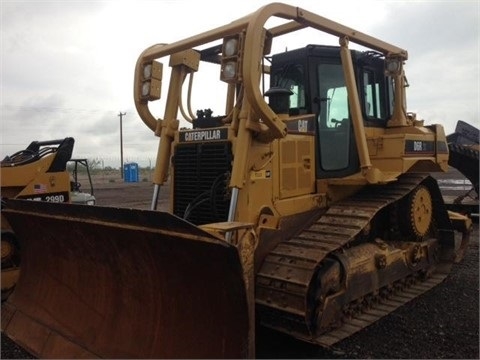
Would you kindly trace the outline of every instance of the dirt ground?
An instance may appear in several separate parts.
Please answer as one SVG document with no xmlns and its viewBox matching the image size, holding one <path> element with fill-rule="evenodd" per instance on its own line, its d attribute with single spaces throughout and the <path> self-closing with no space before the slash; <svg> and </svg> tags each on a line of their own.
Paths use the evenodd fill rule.
<svg viewBox="0 0 480 360">
<path fill-rule="evenodd" d="M 96 205 L 105 206 L 142 209 L 150 209 L 154 190 L 153 184 L 148 182 L 124 183 L 118 182 L 120 183 L 105 183 L 95 184 L 94 190 L 94 194 L 96 198 Z M 160 187 L 159 195 L 157 205 L 157 209 L 166 211 L 168 209 L 169 183 Z"/>
<path fill-rule="evenodd" d="M 370 358 L 465 359 L 479 359 L 479 228 L 477 222 L 474 226 L 470 244 L 465 257 L 461 263 L 455 265 L 451 274 L 444 282 L 363 330 L 328 349 L 324 349 L 297 341 L 285 335 L 265 329 L 258 329 L 257 334 L 257 358 L 349 358 L 366 359 Z M 154 188 L 149 181 L 134 183 L 96 183 L 94 192 L 99 206 L 127 207 L 145 209 L 149 209 Z M 2 334 L 1 358 L 32 358 L 29 354 L 20 349 Z M 168 185 L 161 188 L 158 206 L 158 210 L 166 210 L 168 205 Z"/>
</svg>

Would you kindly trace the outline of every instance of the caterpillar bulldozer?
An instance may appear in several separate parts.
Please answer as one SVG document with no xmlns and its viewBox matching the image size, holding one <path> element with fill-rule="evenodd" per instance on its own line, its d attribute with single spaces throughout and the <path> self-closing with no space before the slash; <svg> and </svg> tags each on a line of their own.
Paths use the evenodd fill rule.
<svg viewBox="0 0 480 360">
<path fill-rule="evenodd" d="M 36 201 L 59 202 L 70 202 L 70 183 L 69 174 L 66 170 L 66 163 L 71 159 L 74 143 L 74 138 L 44 141 L 33 141 L 24 149 L 5 157 L 0 163 L 2 211 L 4 207 L 4 199 L 10 198 L 25 199 Z M 19 275 L 20 255 L 19 241 L 2 212 L 1 221 L 1 289 L 2 302 L 12 292 Z"/>
<path fill-rule="evenodd" d="M 0 178 L 2 202 L 2 210 L 4 206 L 4 199 L 13 198 L 35 201 L 44 201 L 52 203 L 69 203 L 94 205 L 95 201 L 91 179 L 88 169 L 88 163 L 86 159 L 71 159 L 74 145 L 74 138 L 69 137 L 62 139 L 43 141 L 33 141 L 24 149 L 7 156 L 0 163 L 1 167 Z M 1 219 L 1 247 L 2 251 L 1 266 L 1 281 L 2 301 L 6 300 L 13 290 L 19 276 L 21 255 L 19 241 L 2 212 Z M 78 163 L 87 167 L 87 170 L 91 193 L 81 191 L 77 173 Z M 67 164 L 73 162 L 74 166 L 72 175 L 67 168 Z"/>
<path fill-rule="evenodd" d="M 255 357 L 255 328 L 264 326 L 320 346 L 331 346 L 384 316 L 443 281 L 467 245 L 471 219 L 447 211 L 436 181 L 429 173 L 447 171 L 450 156 L 443 125 L 427 125 L 406 109 L 406 82 L 404 66 L 409 54 L 403 49 L 303 9 L 274 2 L 225 25 L 170 44 L 157 44 L 141 52 L 135 67 L 134 100 L 140 118 L 159 138 L 151 210 L 80 206 L 7 200 L 4 213 L 21 242 L 24 260 L 16 289 L 2 307 L 2 332 L 37 357 L 176 358 L 232 358 Z M 301 40 L 303 29 L 329 34 L 339 39 L 339 46 L 305 44 L 300 48 L 271 54 L 279 39 Z M 195 93 L 203 102 L 214 103 L 223 97 L 224 114 L 216 116 L 207 104 L 195 112 L 191 108 Z M 169 212 L 156 209 L 160 193 L 167 181 L 171 184 Z M 152 102 L 161 99 L 163 85 L 168 82 L 163 118 L 153 114 Z M 203 69 L 210 77 L 196 94 L 193 81 Z M 191 122 L 191 127 L 180 126 L 181 119 Z M 351 42 L 364 50 L 348 48 Z M 164 71 L 166 60 L 171 68 Z"/>
</svg>

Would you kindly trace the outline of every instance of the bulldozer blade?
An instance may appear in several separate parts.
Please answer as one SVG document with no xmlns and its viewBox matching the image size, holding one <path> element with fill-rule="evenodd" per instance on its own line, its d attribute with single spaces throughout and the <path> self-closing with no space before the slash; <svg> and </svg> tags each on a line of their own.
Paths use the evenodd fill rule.
<svg viewBox="0 0 480 360">
<path fill-rule="evenodd" d="M 103 357 L 110 358 L 237 358 L 249 356 L 248 341 L 249 326 L 246 290 L 238 250 L 224 241 L 169 213 L 139 210 L 68 204 L 54 204 L 21 200 L 8 200 L 4 213 L 21 242 L 22 259 L 20 277 L 14 292 L 2 306 L 2 330 L 18 344 L 37 357 L 48 358 Z"/>
</svg>

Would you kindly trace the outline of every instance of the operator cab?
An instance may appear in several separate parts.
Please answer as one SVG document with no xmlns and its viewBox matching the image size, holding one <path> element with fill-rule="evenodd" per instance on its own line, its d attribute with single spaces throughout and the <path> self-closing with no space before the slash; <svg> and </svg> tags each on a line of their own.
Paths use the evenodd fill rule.
<svg viewBox="0 0 480 360">
<path fill-rule="evenodd" d="M 275 88 L 282 88 L 290 91 L 288 115 L 316 114 L 316 125 L 317 161 L 317 178 L 330 178 L 347 176 L 359 172 L 359 164 L 348 101 L 347 90 L 340 55 L 340 47 L 332 46 L 308 45 L 307 47 L 273 55 L 271 59 L 271 68 L 270 87 Z M 393 114 L 393 79 L 384 74 L 384 58 L 382 54 L 371 51 L 364 52 L 351 50 L 352 59 L 355 71 L 364 122 L 365 127 L 384 127 Z"/>
</svg>

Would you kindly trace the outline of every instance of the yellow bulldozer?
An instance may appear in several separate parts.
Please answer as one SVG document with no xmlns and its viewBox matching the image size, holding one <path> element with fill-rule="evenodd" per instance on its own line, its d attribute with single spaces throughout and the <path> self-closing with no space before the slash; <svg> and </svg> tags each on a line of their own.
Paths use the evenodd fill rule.
<svg viewBox="0 0 480 360">
<path fill-rule="evenodd" d="M 5 157 L 0 163 L 0 184 L 3 210 L 5 199 L 13 198 L 34 201 L 44 201 L 52 203 L 66 203 L 95 205 L 92 182 L 87 159 L 71 159 L 75 140 L 71 136 L 61 139 L 42 141 L 32 141 L 26 148 Z M 20 243 L 2 212 L 1 219 L 1 288 L 2 303 L 12 292 L 18 279 L 20 271 L 21 254 Z M 78 181 L 78 164 L 85 166 L 90 186 L 90 193 L 80 190 L 81 185 Z M 71 162 L 74 170 L 70 173 L 68 167 Z"/>
<path fill-rule="evenodd" d="M 4 199 L 10 198 L 25 199 L 33 201 L 62 202 L 71 202 L 70 193 L 71 187 L 69 174 L 66 169 L 66 164 L 71 159 L 75 139 L 68 137 L 63 139 L 43 141 L 32 141 L 26 148 L 7 156 L 1 161 L 0 180 L 2 203 L 2 211 L 4 206 Z M 4 301 L 12 291 L 19 276 L 20 254 L 20 244 L 14 232 L 2 212 L 1 219 L 1 287 L 2 301 Z"/>
<path fill-rule="evenodd" d="M 238 358 L 255 356 L 255 329 L 264 326 L 321 346 L 330 346 L 376 321 L 447 278 L 453 263 L 459 260 L 469 238 L 470 218 L 447 212 L 437 182 L 429 174 L 448 170 L 449 152 L 443 125 L 427 125 L 406 109 L 406 81 L 404 69 L 408 51 L 303 9 L 274 2 L 225 25 L 170 44 L 160 44 L 147 48 L 137 59 L 134 80 L 134 102 L 142 121 L 160 138 L 154 176 L 151 210 L 143 210 L 8 200 L 3 212 L 22 243 L 22 272 L 15 290 L 2 307 L 2 331 L 37 357 L 176 358 Z M 302 31 L 326 33 L 338 38 L 339 46 L 305 44 L 298 48 L 272 53 L 280 39 L 302 41 Z M 169 212 L 156 209 L 161 189 L 167 180 L 171 186 Z M 163 118 L 153 114 L 150 104 L 162 97 L 162 87 L 167 85 Z M 210 104 L 222 100 L 222 115 L 214 115 Z M 199 90 L 193 82 L 202 72 L 208 79 Z M 196 95 L 205 103 L 198 111 L 191 110 Z M 180 126 L 182 119 L 191 123 L 191 127 Z M 348 48 L 351 42 L 363 50 Z"/>
</svg>

